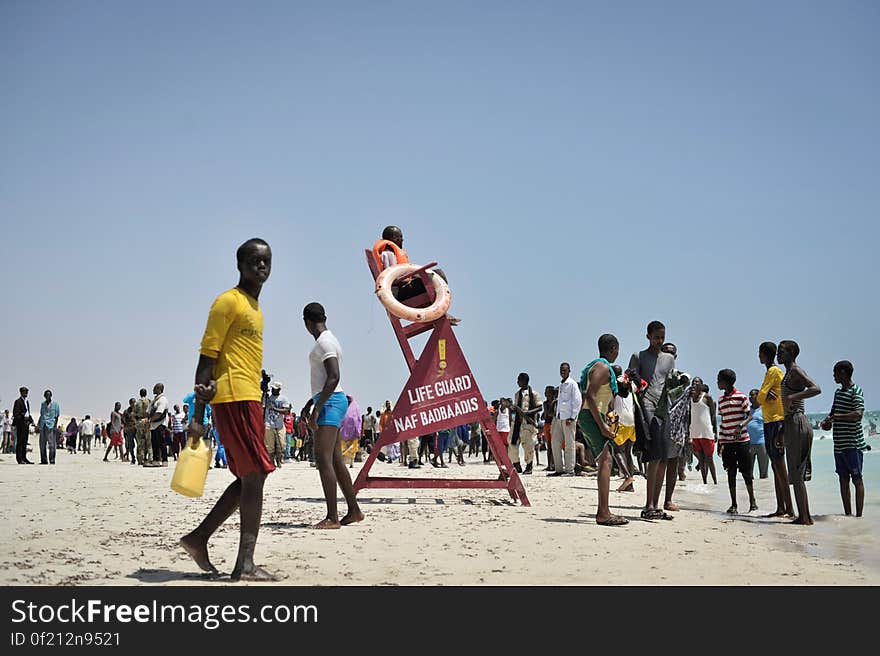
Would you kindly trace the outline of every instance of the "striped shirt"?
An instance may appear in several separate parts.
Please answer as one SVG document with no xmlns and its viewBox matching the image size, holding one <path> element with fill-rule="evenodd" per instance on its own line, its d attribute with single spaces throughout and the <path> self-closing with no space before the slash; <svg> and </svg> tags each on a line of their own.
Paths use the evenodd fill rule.
<svg viewBox="0 0 880 656">
<path fill-rule="evenodd" d="M 865 450 L 866 448 L 861 420 L 834 420 L 833 425 L 833 440 L 835 453 L 841 452 L 847 449 L 854 449 Z M 854 384 L 847 389 L 839 389 L 835 391 L 834 400 L 830 415 L 842 414 L 860 411 L 864 412 L 864 398 L 862 389 L 858 385 Z"/>
<path fill-rule="evenodd" d="M 721 418 L 718 434 L 718 443 L 749 442 L 749 434 L 743 423 L 750 413 L 750 404 L 746 395 L 735 388 L 728 394 L 720 396 L 717 406 L 718 414 Z"/>
</svg>

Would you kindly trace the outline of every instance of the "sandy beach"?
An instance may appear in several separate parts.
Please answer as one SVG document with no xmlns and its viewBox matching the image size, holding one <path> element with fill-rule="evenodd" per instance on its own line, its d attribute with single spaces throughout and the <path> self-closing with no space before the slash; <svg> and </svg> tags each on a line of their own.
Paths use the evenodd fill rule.
<svg viewBox="0 0 880 656">
<path fill-rule="evenodd" d="M 815 528 L 788 526 L 780 520 L 725 516 L 714 501 L 722 486 L 709 490 L 691 480 L 681 484 L 675 498 L 683 508 L 672 521 L 645 522 L 639 519 L 645 480 L 636 478 L 637 494 L 611 493 L 612 510 L 632 520 L 622 529 L 595 525 L 596 477 L 547 478 L 542 474 L 524 477 L 532 507 L 517 507 L 499 491 L 443 490 L 364 490 L 360 495 L 366 521 L 337 531 L 314 531 L 308 527 L 325 514 L 317 471 L 307 464 L 294 462 L 271 474 L 266 484 L 263 520 L 256 560 L 282 576 L 286 585 L 573 585 L 669 585 L 732 584 L 859 585 L 880 583 L 880 570 L 857 550 L 827 550 L 818 542 L 830 532 L 860 531 L 857 519 L 819 515 Z M 168 488 L 174 467 L 148 469 L 113 461 L 102 463 L 101 456 L 59 453 L 57 466 L 19 466 L 6 454 L 0 463 L 0 483 L 5 497 L 20 500 L 0 510 L 4 530 L 0 542 L 0 583 L 7 585 L 230 585 L 228 578 L 207 582 L 176 541 L 199 522 L 232 478 L 227 469 L 210 470 L 204 498 L 186 499 Z M 238 522 L 234 516 L 212 540 L 212 558 L 221 571 L 229 573 L 237 550 Z M 416 469 L 415 475 L 490 477 L 495 468 L 472 458 L 465 467 Z M 768 482 L 756 484 L 762 513 L 770 507 Z M 372 473 L 389 475 L 412 471 L 378 462 Z"/>
</svg>

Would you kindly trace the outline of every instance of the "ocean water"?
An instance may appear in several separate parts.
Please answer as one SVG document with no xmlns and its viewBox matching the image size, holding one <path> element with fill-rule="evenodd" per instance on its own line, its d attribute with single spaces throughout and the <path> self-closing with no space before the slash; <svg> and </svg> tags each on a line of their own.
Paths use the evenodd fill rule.
<svg viewBox="0 0 880 656">
<path fill-rule="evenodd" d="M 838 477 L 835 471 L 832 436 L 830 431 L 815 429 L 812 450 L 812 479 L 807 485 L 811 513 L 816 523 L 813 527 L 788 526 L 782 519 L 762 519 L 761 515 L 771 512 L 775 509 L 775 497 L 771 470 L 769 479 L 759 479 L 757 462 L 754 469 L 756 496 L 760 510 L 750 515 L 739 515 L 734 519 L 757 524 L 777 537 L 781 549 L 820 556 L 845 563 L 854 567 L 880 572 L 880 436 L 869 436 L 866 429 L 866 441 L 872 448 L 864 453 L 863 476 L 866 488 L 863 518 L 844 517 Z M 725 512 L 730 503 L 726 475 L 721 466 L 720 459 L 716 458 L 718 485 L 703 485 L 695 480 L 699 475 L 696 471 L 688 472 L 688 479 L 682 487 L 689 499 L 702 509 L 718 514 L 720 519 L 729 519 Z M 740 510 L 748 507 L 746 492 L 742 480 L 738 476 L 737 487 Z M 807 415 L 812 420 L 821 419 L 824 415 Z M 853 509 L 855 505 L 854 490 L 850 484 Z"/>
<path fill-rule="evenodd" d="M 812 449 L 812 479 L 808 484 L 811 502 L 811 511 L 817 514 L 828 514 L 842 511 L 842 503 L 840 499 L 839 479 L 835 471 L 832 432 L 814 428 L 814 437 Z M 873 448 L 864 452 L 863 473 L 866 489 L 864 516 L 880 520 L 880 439 L 876 436 L 870 437 L 866 436 L 866 443 Z M 875 491 L 871 494 L 872 485 Z"/>
</svg>

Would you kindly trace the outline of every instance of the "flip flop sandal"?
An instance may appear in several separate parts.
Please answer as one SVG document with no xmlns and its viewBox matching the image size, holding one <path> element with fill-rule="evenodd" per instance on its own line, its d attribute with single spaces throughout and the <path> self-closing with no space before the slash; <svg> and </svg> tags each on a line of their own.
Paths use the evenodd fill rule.
<svg viewBox="0 0 880 656">
<path fill-rule="evenodd" d="M 664 511 L 658 509 L 649 511 L 643 510 L 642 513 L 642 518 L 650 520 L 660 519 L 665 520 L 672 520 L 675 518 L 671 515 L 670 515 Z"/>
<path fill-rule="evenodd" d="M 626 525 L 630 522 L 626 518 L 619 516 L 613 516 L 605 521 L 598 521 L 597 519 L 597 524 L 604 526 L 613 526 L 613 527 Z"/>
</svg>

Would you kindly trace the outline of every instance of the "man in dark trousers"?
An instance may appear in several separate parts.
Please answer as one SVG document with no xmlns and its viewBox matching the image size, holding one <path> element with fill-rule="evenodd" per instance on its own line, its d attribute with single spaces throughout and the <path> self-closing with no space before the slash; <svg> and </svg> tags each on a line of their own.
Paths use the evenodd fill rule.
<svg viewBox="0 0 880 656">
<path fill-rule="evenodd" d="M 31 461 L 27 460 L 27 445 L 29 433 L 29 428 L 34 422 L 31 412 L 28 397 L 28 388 L 20 387 L 20 398 L 15 401 L 13 408 L 13 423 L 16 433 L 16 457 L 18 464 L 35 464 Z"/>
</svg>

